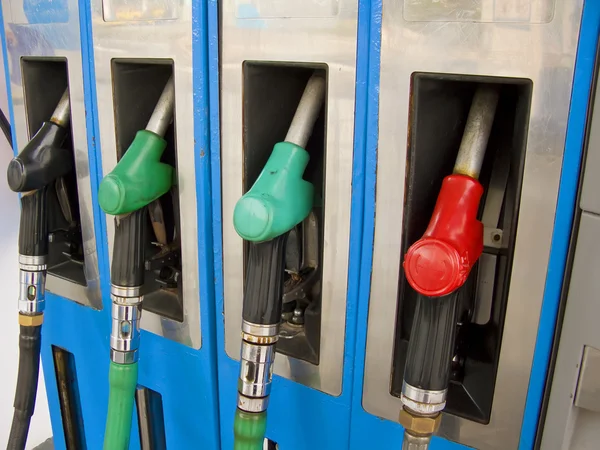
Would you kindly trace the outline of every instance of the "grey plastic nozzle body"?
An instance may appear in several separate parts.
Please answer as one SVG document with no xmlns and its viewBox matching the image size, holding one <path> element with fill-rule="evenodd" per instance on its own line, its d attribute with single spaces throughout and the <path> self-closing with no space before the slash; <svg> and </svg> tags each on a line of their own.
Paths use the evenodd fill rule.
<svg viewBox="0 0 600 450">
<path fill-rule="evenodd" d="M 453 172 L 456 174 L 466 175 L 476 179 L 479 177 L 494 119 L 499 96 L 498 89 L 493 86 L 482 86 L 477 89 L 472 102 Z"/>
<path fill-rule="evenodd" d="M 164 88 L 150 119 L 149 120 L 146 129 L 162 137 L 165 133 L 172 120 L 173 116 L 175 98 L 174 83 L 173 75 L 171 75 Z"/>
<path fill-rule="evenodd" d="M 52 122 L 64 128 L 66 128 L 69 123 L 70 119 L 70 105 L 69 92 L 67 87 L 64 92 L 55 109 L 50 120 Z"/>
<path fill-rule="evenodd" d="M 312 133 L 314 125 L 318 117 L 324 100 L 326 84 L 324 78 L 316 74 L 313 74 L 307 84 L 292 121 L 284 141 L 296 144 L 304 149 Z"/>
</svg>

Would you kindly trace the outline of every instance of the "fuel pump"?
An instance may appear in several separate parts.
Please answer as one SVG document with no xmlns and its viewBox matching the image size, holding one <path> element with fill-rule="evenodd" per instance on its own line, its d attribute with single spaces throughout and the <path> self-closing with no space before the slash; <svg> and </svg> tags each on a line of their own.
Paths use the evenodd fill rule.
<svg viewBox="0 0 600 450">
<path fill-rule="evenodd" d="M 278 339 L 283 297 L 286 243 L 289 232 L 309 215 L 313 204 L 314 186 L 302 178 L 310 157 L 305 148 L 321 109 L 325 93 L 325 79 L 313 73 L 307 84 L 284 141 L 276 144 L 265 166 L 250 190 L 238 201 L 234 210 L 234 226 L 238 234 L 249 243 L 243 304 L 241 357 L 237 407 L 234 423 L 235 450 L 258 450 L 263 448 L 266 426 L 266 414 L 270 393 L 276 343 Z"/>
<path fill-rule="evenodd" d="M 415 311 L 404 374 L 401 397 L 403 405 L 399 420 L 405 429 L 403 450 L 423 450 L 428 448 L 431 437 L 438 429 L 445 404 L 454 352 L 458 309 L 457 304 L 461 289 L 474 265 L 483 251 L 483 225 L 477 218 L 483 187 L 478 181 L 494 119 L 498 98 L 498 90 L 490 86 L 482 86 L 477 89 L 472 102 L 453 173 L 444 179 L 430 222 L 422 238 L 412 245 L 406 253 L 403 267 L 410 286 L 419 293 Z"/>
<path fill-rule="evenodd" d="M 169 191 L 173 182 L 175 168 L 160 161 L 167 144 L 163 137 L 173 118 L 174 100 L 174 81 L 172 76 L 168 81 L 145 129 L 137 132 L 135 138 L 114 169 L 102 180 L 99 190 L 99 202 L 102 209 L 108 214 L 115 216 L 115 231 L 111 270 L 112 327 L 110 340 L 111 350 L 110 354 L 109 383 L 110 391 L 104 448 L 108 450 L 125 450 L 129 448 L 132 416 L 137 380 L 141 309 L 143 297 L 141 289 L 144 282 L 145 260 L 145 238 L 147 218 L 147 206 Z"/>
<path fill-rule="evenodd" d="M 45 287 L 49 241 L 47 197 L 48 189 L 61 177 L 69 173 L 74 167 L 72 153 L 67 149 L 62 147 L 69 132 L 70 112 L 69 91 L 65 90 L 49 121 L 43 123 L 40 129 L 18 155 L 9 164 L 7 172 L 8 183 L 11 190 L 21 193 L 21 214 L 19 232 L 19 323 L 20 327 L 19 346 L 20 351 L 18 374 L 14 405 L 14 414 L 7 449 L 12 450 L 21 450 L 25 448 L 30 422 L 34 410 L 38 380 L 41 337 L 41 330 L 45 300 Z"/>
</svg>

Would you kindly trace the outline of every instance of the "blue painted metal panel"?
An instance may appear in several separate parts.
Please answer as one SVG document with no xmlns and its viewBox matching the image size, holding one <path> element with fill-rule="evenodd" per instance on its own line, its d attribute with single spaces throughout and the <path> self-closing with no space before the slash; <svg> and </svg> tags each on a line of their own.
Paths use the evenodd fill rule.
<svg viewBox="0 0 600 450">
<path fill-rule="evenodd" d="M 568 127 L 550 260 L 531 376 L 521 436 L 520 449 L 532 449 L 536 433 L 541 403 L 548 367 L 549 356 L 555 329 L 557 312 L 575 206 L 575 199 L 580 168 L 587 108 L 597 41 L 600 27 L 600 3 L 592 0 L 586 0 L 584 9 Z M 368 310 L 375 218 L 375 194 L 377 161 L 378 115 L 381 26 L 381 0 L 374 0 L 371 5 L 369 30 L 364 32 L 369 35 L 369 50 L 359 47 L 359 60 L 369 59 L 367 101 L 365 171 L 365 195 L 361 269 L 357 321 L 355 372 L 353 391 L 351 449 L 376 448 L 398 448 L 402 441 L 403 428 L 397 423 L 376 417 L 366 412 L 362 405 Z M 458 449 L 467 447 L 439 438 L 434 438 L 430 449 Z M 361 50 L 368 53 L 368 57 L 360 57 Z"/>
<path fill-rule="evenodd" d="M 193 40 L 195 136 L 199 238 L 198 243 L 202 336 L 202 349 L 196 350 L 142 330 L 139 366 L 139 383 L 161 394 L 163 403 L 165 434 L 168 448 L 179 449 L 191 448 L 220 449 L 217 389 L 216 356 L 213 291 L 213 254 L 212 249 L 209 142 L 208 38 L 208 1 L 197 1 L 193 8 Z M 100 312 L 48 293 L 43 329 L 42 359 L 56 449 L 65 448 L 65 443 L 51 346 L 58 346 L 73 354 L 78 382 L 86 445 L 89 450 L 101 449 L 107 412 L 110 318 L 111 301 L 109 294 L 110 276 L 106 235 L 106 218 L 97 205 L 97 188 L 102 177 L 101 166 L 101 146 L 98 129 L 96 85 L 94 71 L 90 3 L 86 0 L 79 0 L 86 119 L 88 134 L 89 167 L 92 187 L 94 220 L 103 303 L 103 308 Z M 136 418 L 134 414 L 131 449 L 140 449 Z M 40 17 L 50 17 L 43 11 L 45 2 L 37 2 L 35 10 Z M 2 44 L 6 51 L 6 38 L 2 28 Z M 216 6 L 211 2 L 210 12 L 216 16 Z M 212 33 L 217 31 L 212 22 Z M 8 87 L 10 82 L 6 69 Z M 216 38 L 209 41 L 214 45 Z"/>
</svg>

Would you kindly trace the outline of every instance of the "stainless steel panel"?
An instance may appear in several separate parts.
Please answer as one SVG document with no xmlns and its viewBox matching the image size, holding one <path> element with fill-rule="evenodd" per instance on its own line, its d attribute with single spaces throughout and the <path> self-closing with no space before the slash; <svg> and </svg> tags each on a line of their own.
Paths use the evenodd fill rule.
<svg viewBox="0 0 600 450">
<path fill-rule="evenodd" d="M 117 161 L 111 66 L 111 59 L 116 58 L 149 59 L 172 59 L 175 83 L 175 103 L 178 183 L 181 221 L 183 300 L 183 323 L 146 311 L 142 313 L 141 328 L 194 348 L 201 348 L 198 251 L 197 210 L 193 122 L 194 116 L 193 102 L 191 1 L 175 0 L 160 2 L 179 12 L 176 20 L 133 20 L 126 16 L 116 21 L 106 22 L 103 17 L 105 0 L 92 0 L 92 25 L 98 106 L 98 113 L 103 173 L 107 174 L 113 169 Z M 109 253 L 112 257 L 114 234 L 114 221 L 110 217 L 107 221 Z M 142 8 L 143 4 L 138 2 L 137 7 Z"/>
<path fill-rule="evenodd" d="M 574 402 L 575 406 L 594 412 L 600 412 L 600 350 L 594 348 L 589 346 L 585 346 L 582 359 L 577 389 Z"/>
<path fill-rule="evenodd" d="M 477 22 L 541 23 L 549 23 L 553 18 L 556 0 L 456 0 L 452 1 L 438 0 L 404 0 L 404 19 L 408 21 Z"/>
<path fill-rule="evenodd" d="M 598 214 L 600 214 L 600 197 L 597 192 L 600 192 L 600 96 L 600 89 L 596 89 L 596 91 L 593 102 L 596 107 L 592 113 L 589 131 L 588 143 L 583 182 L 580 203 L 580 207 L 584 210 Z"/>
<path fill-rule="evenodd" d="M 171 0 L 103 0 L 103 17 L 106 22 L 157 20 L 177 19 L 179 11 L 179 2 Z"/>
<path fill-rule="evenodd" d="M 394 0 L 384 0 L 383 4 L 376 215 L 364 383 L 363 408 L 373 414 L 396 422 L 401 400 L 389 394 L 395 323 L 403 214 L 404 182 L 411 73 L 416 71 L 530 78 L 534 83 L 519 221 L 503 339 L 490 424 L 483 425 L 448 415 L 444 417 L 439 435 L 479 449 L 514 449 L 518 445 L 547 271 L 568 115 L 574 65 L 583 0 L 557 2 L 552 21 L 544 25 L 464 22 L 410 22 L 405 19 L 405 3 Z"/>
<path fill-rule="evenodd" d="M 575 407 L 575 402 L 583 357 L 584 347 L 589 346 L 600 350 L 600 330 L 598 326 L 598 317 L 600 317 L 600 304 L 597 300 L 600 289 L 600 279 L 597 274 L 600 263 L 600 245 L 598 239 L 600 232 L 600 216 L 583 211 L 581 216 L 566 305 L 551 387 L 546 417 L 543 427 L 541 449 L 546 450 L 596 449 L 600 438 L 599 414 L 591 411 Z"/>
<path fill-rule="evenodd" d="M 247 60 L 310 63 L 326 63 L 328 67 L 326 162 L 325 186 L 327 206 L 324 213 L 324 237 L 320 364 L 318 366 L 280 354 L 276 358 L 274 373 L 333 395 L 341 394 L 344 351 L 351 192 L 354 116 L 357 21 L 357 0 L 342 0 L 326 2 L 301 2 L 310 4 L 307 11 L 316 11 L 314 5 L 337 5 L 337 16 L 311 18 L 285 18 L 285 11 L 293 17 L 298 17 L 299 11 L 291 15 L 291 3 L 274 0 L 255 0 L 250 3 L 259 6 L 264 15 L 257 13 L 254 19 L 237 20 L 241 10 L 240 1 L 224 0 L 221 4 L 222 22 L 221 125 L 222 129 L 223 255 L 226 353 L 233 359 L 239 359 L 243 287 L 243 242 L 233 228 L 233 210 L 236 202 L 243 193 L 242 125 L 242 63 Z"/>
<path fill-rule="evenodd" d="M 23 8 L 23 1 L 13 0 L 2 0 L 3 11 L 7 12 L 5 16 L 5 28 L 8 51 L 9 69 L 14 117 L 13 126 L 17 147 L 22 148 L 29 140 L 20 63 L 20 57 L 61 57 L 67 59 L 71 112 L 71 124 L 79 202 L 87 287 L 51 275 L 47 277 L 46 290 L 55 294 L 96 309 L 102 309 L 93 214 L 85 109 L 80 41 L 79 12 L 79 2 L 75 0 L 68 0 L 68 11 L 60 15 L 60 20 L 69 20 L 63 23 L 41 23 L 29 24 Z"/>
</svg>

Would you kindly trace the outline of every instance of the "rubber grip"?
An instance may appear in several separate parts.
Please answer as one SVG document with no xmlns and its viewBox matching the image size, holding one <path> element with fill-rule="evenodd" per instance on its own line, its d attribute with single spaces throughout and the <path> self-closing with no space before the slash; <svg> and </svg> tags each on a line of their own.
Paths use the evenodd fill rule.
<svg viewBox="0 0 600 450">
<path fill-rule="evenodd" d="M 44 122 L 41 128 L 23 149 L 9 164 L 7 171 L 7 178 L 10 189 L 16 192 L 27 192 L 45 187 L 57 178 L 70 172 L 74 166 L 73 156 L 70 150 L 62 147 L 67 136 L 68 130 L 52 122 Z"/>
<path fill-rule="evenodd" d="M 146 209 L 145 207 L 128 215 L 115 218 L 115 234 L 111 270 L 111 284 L 123 287 L 131 287 L 142 286 L 144 282 L 145 263 L 144 258 L 144 248 L 146 240 Z"/>
<path fill-rule="evenodd" d="M 236 409 L 234 421 L 234 450 L 262 450 L 266 431 L 267 415 L 266 411 L 259 413 L 251 413 Z"/>
<path fill-rule="evenodd" d="M 47 207 L 47 188 L 43 188 L 21 197 L 21 212 L 19 232 L 19 254 L 29 256 L 43 256 L 48 254 L 48 230 Z"/>
<path fill-rule="evenodd" d="M 108 411 L 104 441 L 104 450 L 128 450 L 130 439 L 135 393 L 137 385 L 138 371 L 138 363 L 128 364 L 118 364 L 111 361 L 109 369 L 109 390 Z"/>
<path fill-rule="evenodd" d="M 246 274 L 246 283 L 243 302 L 243 319 L 248 322 L 263 325 L 271 325 L 278 324 L 281 318 L 285 263 L 285 252 L 288 232 L 269 241 L 258 243 L 250 243 Z"/>
<path fill-rule="evenodd" d="M 34 412 L 37 391 L 39 372 L 39 364 L 41 340 L 41 325 L 39 326 L 20 326 L 19 345 L 19 364 L 17 382 L 14 403 L 14 415 L 7 447 L 8 450 L 24 450 L 26 442 L 31 418 Z"/>
<path fill-rule="evenodd" d="M 452 358 L 455 346 L 455 339 L 457 324 L 457 306 L 458 290 L 446 296 L 440 297 L 426 297 L 422 295 L 418 296 L 410 337 L 404 373 L 404 381 L 414 387 L 429 390 L 443 390 L 448 388 Z"/>
</svg>

